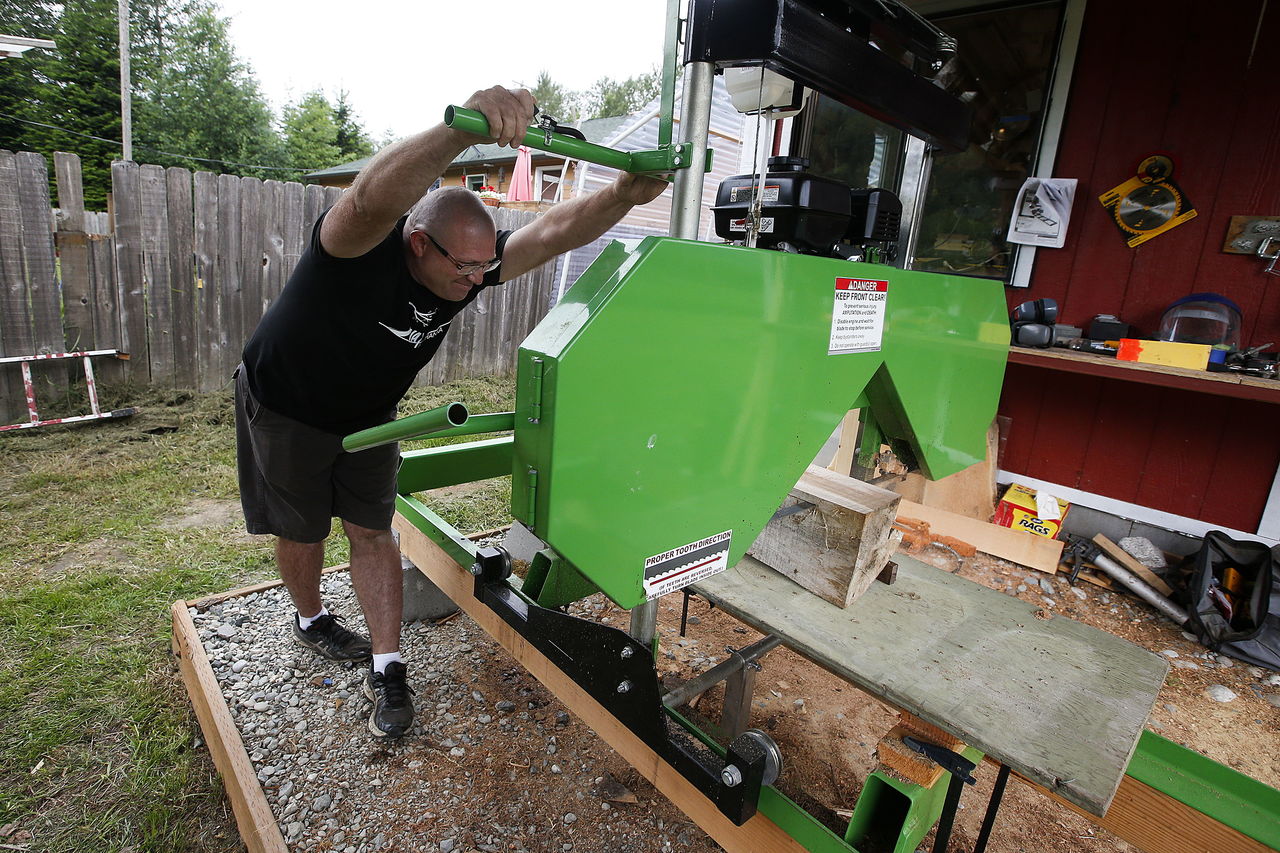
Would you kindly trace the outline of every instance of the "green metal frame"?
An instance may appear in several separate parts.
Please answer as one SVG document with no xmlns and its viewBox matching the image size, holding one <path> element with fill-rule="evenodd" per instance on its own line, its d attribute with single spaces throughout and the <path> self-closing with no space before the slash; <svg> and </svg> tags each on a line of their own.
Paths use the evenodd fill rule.
<svg viewBox="0 0 1280 853">
<path fill-rule="evenodd" d="M 940 818 L 952 775 L 944 772 L 932 785 L 927 787 L 900 780 L 880 771 L 875 771 L 865 781 L 844 838 L 851 845 L 862 843 L 893 853 L 914 853 L 919 843 Z M 976 765 L 981 763 L 984 754 L 971 746 L 960 751 L 962 756 Z"/>
<path fill-rule="evenodd" d="M 386 423 L 346 436 L 342 442 L 343 449 L 351 453 L 392 443 L 401 440 L 441 434 L 446 431 L 456 435 L 456 430 L 466 430 L 469 413 L 466 407 L 458 402 L 452 402 L 430 410 Z"/>
<path fill-rule="evenodd" d="M 1126 771 L 1127 775 L 1212 818 L 1274 849 L 1280 850 L 1280 791 L 1149 731 L 1144 731 Z"/>
<path fill-rule="evenodd" d="M 403 452 L 401 467 L 398 475 L 397 490 L 401 495 L 507 475 L 511 473 L 514 438 L 508 436 L 461 444 Z"/>
<path fill-rule="evenodd" d="M 865 398 L 885 434 L 909 441 L 924 471 L 937 479 L 985 458 L 987 431 L 996 409 L 1009 343 L 1006 311 L 999 283 L 792 254 L 648 236 L 639 242 L 609 245 L 520 346 L 511 512 L 623 608 L 630 609 L 652 596 L 645 584 L 648 560 L 729 532 L 728 567 L 738 562 L 850 407 Z M 837 282 L 850 278 L 886 282 L 882 343 L 876 350 L 829 353 Z"/>
</svg>

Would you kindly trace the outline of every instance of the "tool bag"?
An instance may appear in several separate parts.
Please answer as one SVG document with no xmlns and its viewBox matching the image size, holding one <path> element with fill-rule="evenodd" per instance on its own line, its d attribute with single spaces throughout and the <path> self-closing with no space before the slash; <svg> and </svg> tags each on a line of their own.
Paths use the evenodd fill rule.
<svg viewBox="0 0 1280 853">
<path fill-rule="evenodd" d="M 1237 541 L 1218 531 L 1209 531 L 1195 558 L 1186 590 L 1190 628 L 1203 644 L 1217 652 L 1258 666 L 1280 671 L 1280 546 L 1274 549 L 1255 541 Z"/>
</svg>

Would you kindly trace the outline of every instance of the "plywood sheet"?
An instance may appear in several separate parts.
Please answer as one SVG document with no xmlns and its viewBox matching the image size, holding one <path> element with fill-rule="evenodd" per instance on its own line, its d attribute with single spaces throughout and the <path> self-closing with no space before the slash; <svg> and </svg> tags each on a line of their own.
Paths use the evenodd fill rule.
<svg viewBox="0 0 1280 853">
<path fill-rule="evenodd" d="M 845 610 L 830 604 L 748 557 L 734 568 L 698 584 L 697 590 L 729 613 L 761 631 L 780 635 L 786 644 L 838 676 L 943 729 L 1091 813 L 1103 815 L 1119 785 L 1169 666 L 1163 659 L 1114 636 L 1058 615 L 1047 619 L 1034 606 L 898 554 L 898 580 L 891 586 L 877 584 Z"/>
</svg>

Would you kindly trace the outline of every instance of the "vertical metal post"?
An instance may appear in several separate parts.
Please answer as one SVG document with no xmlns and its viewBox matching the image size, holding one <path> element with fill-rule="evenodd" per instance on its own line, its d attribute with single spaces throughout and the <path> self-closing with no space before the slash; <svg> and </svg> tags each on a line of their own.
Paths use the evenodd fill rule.
<svg viewBox="0 0 1280 853">
<path fill-rule="evenodd" d="M 127 162 L 133 161 L 132 144 L 131 88 L 130 57 L 130 23 L 129 0 L 118 0 L 119 47 L 120 63 L 121 116 L 122 122 L 121 128 L 123 148 L 122 159 Z"/>
<path fill-rule="evenodd" d="M 754 685 L 759 665 L 752 661 L 745 661 L 741 667 L 726 678 L 721 724 L 726 736 L 732 739 L 743 733 L 749 726 L 752 699 L 754 691 Z"/>
<path fill-rule="evenodd" d="M 711 62 L 694 62 L 685 65 L 685 78 L 681 108 L 680 141 L 682 148 L 681 155 L 689 167 L 676 170 L 673 196 L 670 229 L 671 236 L 684 239 L 698 239 L 711 107 L 714 68 Z"/>
<path fill-rule="evenodd" d="M 83 357 L 83 363 L 86 380 L 87 389 L 91 406 L 92 413 L 96 416 L 101 414 L 99 402 L 96 387 L 96 382 L 90 357 L 87 355 Z"/>
<path fill-rule="evenodd" d="M 922 211 L 927 192 L 932 165 L 932 151 L 924 141 L 914 137 L 908 137 L 899 189 L 899 195 L 903 209 L 900 236 L 902 249 L 899 254 L 899 265 L 905 269 L 910 269 L 916 256 Z"/>
<path fill-rule="evenodd" d="M 630 611 L 631 617 L 629 634 L 638 642 L 647 647 L 652 647 L 653 641 L 656 634 L 656 626 L 658 601 L 656 598 L 638 605 Z"/>
<path fill-rule="evenodd" d="M 669 145 L 672 140 L 672 130 L 674 107 L 674 92 L 677 64 L 678 42 L 680 19 L 680 0 L 667 0 L 667 18 L 664 41 L 664 55 L 661 85 L 661 102 L 658 135 L 658 144 L 660 148 Z"/>
<path fill-rule="evenodd" d="M 39 419 L 36 403 L 34 385 L 29 361 L 21 361 L 20 366 L 28 408 L 29 420 L 32 423 L 36 423 Z"/>
</svg>

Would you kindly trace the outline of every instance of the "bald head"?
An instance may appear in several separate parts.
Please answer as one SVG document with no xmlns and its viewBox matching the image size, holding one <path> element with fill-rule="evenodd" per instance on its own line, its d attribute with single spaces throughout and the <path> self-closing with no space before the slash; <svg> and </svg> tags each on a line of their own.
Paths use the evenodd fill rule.
<svg viewBox="0 0 1280 853">
<path fill-rule="evenodd" d="M 420 199 L 409 212 L 403 233 L 406 242 L 412 230 L 420 230 L 435 235 L 444 235 L 452 233 L 457 229 L 471 231 L 478 228 L 492 233 L 494 226 L 485 206 L 473 192 L 463 187 L 447 187 L 429 192 Z"/>
</svg>

